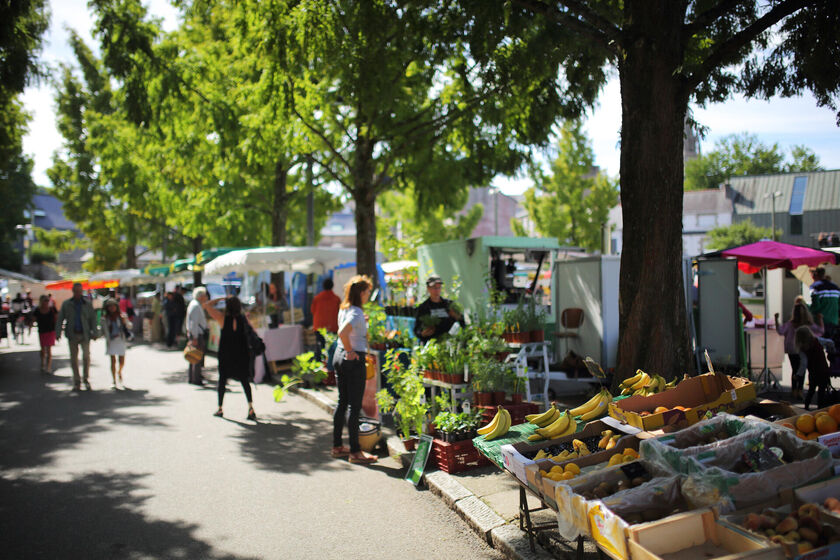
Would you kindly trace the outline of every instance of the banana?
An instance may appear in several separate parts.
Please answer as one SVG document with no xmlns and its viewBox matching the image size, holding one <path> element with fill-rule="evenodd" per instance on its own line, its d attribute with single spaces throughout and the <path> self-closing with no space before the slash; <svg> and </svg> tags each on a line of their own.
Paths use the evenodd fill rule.
<svg viewBox="0 0 840 560">
<path fill-rule="evenodd" d="M 602 437 L 598 444 L 598 448 L 605 449 L 611 438 L 613 434 L 613 430 L 607 430 L 601 433 Z"/>
<path fill-rule="evenodd" d="M 544 428 L 538 428 L 537 433 L 548 439 L 553 439 L 557 437 L 557 435 L 565 431 L 571 418 L 568 412 L 565 412 L 551 424 Z"/>
<path fill-rule="evenodd" d="M 675 378 L 668 382 L 666 383 L 665 387 L 668 388 L 672 388 L 676 386 L 677 384 L 677 379 Z"/>
<path fill-rule="evenodd" d="M 527 422 L 531 422 L 534 419 L 540 416 L 543 413 L 535 413 L 533 414 L 529 414 L 525 416 L 525 418 Z"/>
<path fill-rule="evenodd" d="M 543 449 L 539 449 L 537 454 L 535 455 L 534 460 L 538 460 L 547 457 L 547 452 Z"/>
<path fill-rule="evenodd" d="M 547 410 L 540 414 L 536 415 L 533 419 L 529 419 L 530 423 L 543 427 L 547 425 L 557 418 L 555 414 L 559 412 L 554 406 L 550 406 Z"/>
<path fill-rule="evenodd" d="M 622 389 L 621 394 L 622 396 L 627 395 L 631 395 L 633 392 L 633 390 L 628 387 L 626 387 Z"/>
<path fill-rule="evenodd" d="M 650 379 L 649 374 L 643 372 L 642 377 L 634 384 L 630 388 L 634 390 L 640 389 L 649 383 Z"/>
<path fill-rule="evenodd" d="M 477 432 L 480 435 L 485 435 L 495 430 L 499 423 L 500 419 L 500 411 L 503 409 L 499 406 L 497 410 L 496 414 L 489 424 L 483 427 L 478 429 Z"/>
<path fill-rule="evenodd" d="M 557 408 L 552 408 L 550 416 L 537 425 L 542 428 L 549 426 L 558 419 L 561 417 L 561 413 Z"/>
<path fill-rule="evenodd" d="M 574 418 L 570 416 L 570 421 L 568 427 L 565 431 L 561 433 L 556 436 L 558 438 L 565 437 L 576 433 L 578 424 Z"/>
<path fill-rule="evenodd" d="M 611 437 L 609 441 L 606 446 L 607 451 L 608 450 L 614 448 L 618 440 L 621 436 L 619 434 Z"/>
<path fill-rule="evenodd" d="M 605 390 L 603 390 L 597 394 L 585 403 L 568 412 L 573 416 L 579 416 L 584 414 L 588 412 L 597 406 L 603 398 L 605 393 L 610 394 Z"/>
<path fill-rule="evenodd" d="M 608 405 L 611 400 L 604 399 L 600 402 L 598 406 L 589 412 L 581 416 L 581 421 L 587 422 L 602 415 L 606 410 Z"/>
<path fill-rule="evenodd" d="M 620 385 L 624 387 L 630 387 L 641 379 L 644 373 L 641 369 L 638 369 L 635 375 L 622 381 Z"/>
<path fill-rule="evenodd" d="M 540 441 L 546 439 L 541 435 L 536 433 L 531 435 L 526 438 L 530 441 Z"/>
<path fill-rule="evenodd" d="M 508 410 L 500 407 L 499 413 L 503 416 L 494 430 L 485 436 L 485 440 L 489 441 L 504 435 L 507 433 L 510 428 L 512 420 L 511 416 Z"/>
</svg>

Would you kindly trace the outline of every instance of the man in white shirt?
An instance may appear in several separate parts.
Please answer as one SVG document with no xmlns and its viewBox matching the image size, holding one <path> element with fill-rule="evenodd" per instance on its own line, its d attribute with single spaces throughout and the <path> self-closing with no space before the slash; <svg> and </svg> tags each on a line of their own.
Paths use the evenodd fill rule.
<svg viewBox="0 0 840 560">
<path fill-rule="evenodd" d="M 191 343 L 203 352 L 206 351 L 207 336 L 209 332 L 207 318 L 201 305 L 209 299 L 207 291 L 205 287 L 196 287 L 193 292 L 193 298 L 187 308 L 186 319 L 187 317 L 187 334 Z M 189 383 L 201 386 L 203 383 L 202 369 L 204 362 L 203 359 L 195 364 L 188 364 L 188 379 Z"/>
</svg>

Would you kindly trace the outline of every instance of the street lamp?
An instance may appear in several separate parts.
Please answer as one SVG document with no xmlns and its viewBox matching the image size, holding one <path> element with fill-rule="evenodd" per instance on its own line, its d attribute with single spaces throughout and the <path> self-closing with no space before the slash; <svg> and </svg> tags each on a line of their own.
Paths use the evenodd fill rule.
<svg viewBox="0 0 840 560">
<path fill-rule="evenodd" d="M 16 231 L 23 233 L 24 250 L 23 255 L 23 265 L 29 265 L 30 263 L 31 242 L 30 238 L 32 230 L 32 224 L 19 224 L 15 226 Z"/>
<path fill-rule="evenodd" d="M 776 191 L 772 193 L 767 193 L 763 198 L 771 198 L 772 209 L 771 216 L 771 237 L 774 242 L 776 240 L 775 215 L 775 202 L 776 198 L 782 196 L 782 192 Z"/>
</svg>

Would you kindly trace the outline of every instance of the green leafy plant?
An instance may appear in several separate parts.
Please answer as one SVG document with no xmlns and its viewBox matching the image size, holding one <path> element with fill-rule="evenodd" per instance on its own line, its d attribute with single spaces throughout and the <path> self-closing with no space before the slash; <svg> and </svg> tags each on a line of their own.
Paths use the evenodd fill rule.
<svg viewBox="0 0 840 560">
<path fill-rule="evenodd" d="M 386 326 L 387 316 L 383 308 L 378 304 L 374 302 L 369 302 L 364 305 L 364 310 L 368 323 L 368 338 L 370 343 L 375 344 L 383 344 L 386 342 L 387 332 Z"/>
<path fill-rule="evenodd" d="M 292 387 L 303 382 L 299 377 L 291 377 L 285 373 L 281 378 L 281 385 L 275 385 L 273 392 L 273 397 L 276 402 L 281 402 Z"/>
<path fill-rule="evenodd" d="M 325 342 L 325 348 L 330 348 L 337 339 L 337 334 L 329 331 L 325 328 L 318 329 L 318 333 L 324 338 Z"/>
<path fill-rule="evenodd" d="M 314 352 L 306 352 L 295 357 L 292 363 L 292 372 L 303 382 L 307 382 L 313 384 L 317 384 L 326 379 L 328 373 L 323 363 L 315 358 Z"/>
</svg>

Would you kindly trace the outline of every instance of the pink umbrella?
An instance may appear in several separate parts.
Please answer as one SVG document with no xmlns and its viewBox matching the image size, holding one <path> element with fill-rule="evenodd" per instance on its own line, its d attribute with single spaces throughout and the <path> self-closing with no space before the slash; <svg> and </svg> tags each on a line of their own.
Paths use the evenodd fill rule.
<svg viewBox="0 0 840 560">
<path fill-rule="evenodd" d="M 737 258 L 739 269 L 746 273 L 754 274 L 764 268 L 773 269 L 781 267 L 792 270 L 802 265 L 815 266 L 828 262 L 835 264 L 835 254 L 825 251 L 767 240 L 757 242 L 721 251 L 722 256 Z"/>
<path fill-rule="evenodd" d="M 762 271 L 765 286 L 764 295 L 764 368 L 759 376 L 758 383 L 761 388 L 772 386 L 778 387 L 778 382 L 775 376 L 767 367 L 767 312 L 766 269 L 785 268 L 791 270 L 803 265 L 814 266 L 825 263 L 836 263 L 836 257 L 834 253 L 768 240 L 765 240 L 722 251 L 721 255 L 727 257 L 735 257 L 738 261 L 738 268 L 745 273 L 752 274 Z"/>
</svg>

